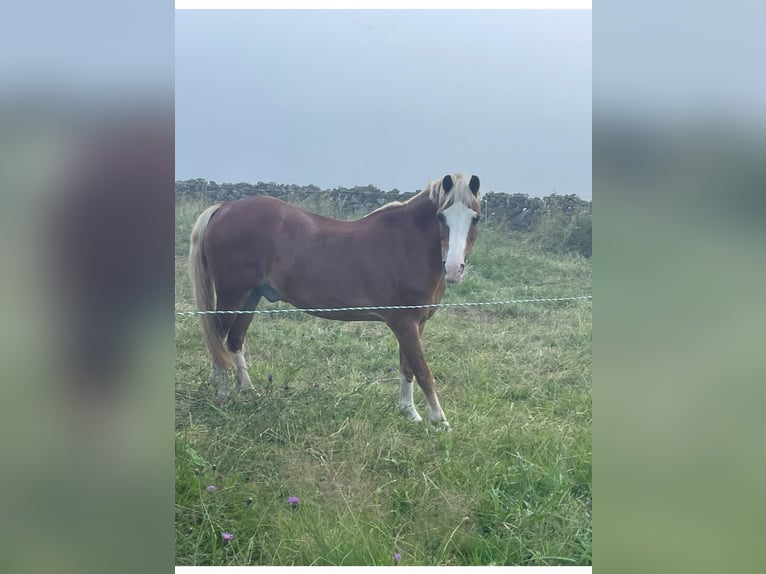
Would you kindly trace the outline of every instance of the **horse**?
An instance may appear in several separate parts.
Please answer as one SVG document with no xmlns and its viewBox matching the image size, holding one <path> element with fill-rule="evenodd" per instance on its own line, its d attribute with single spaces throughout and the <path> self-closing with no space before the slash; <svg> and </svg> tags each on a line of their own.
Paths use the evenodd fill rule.
<svg viewBox="0 0 766 574">
<path fill-rule="evenodd" d="M 357 220 L 343 221 L 319 215 L 269 196 L 255 196 L 210 206 L 201 213 L 191 229 L 189 272 L 198 311 L 254 311 L 263 296 L 270 302 L 284 301 L 298 308 L 319 309 L 311 314 L 328 319 L 346 321 L 384 321 L 399 343 L 400 388 L 399 411 L 405 418 L 417 422 L 423 421 L 413 402 L 413 378 L 417 381 L 425 396 L 430 424 L 450 430 L 436 393 L 434 379 L 423 353 L 421 338 L 426 321 L 434 314 L 436 308 L 380 309 L 350 309 L 346 308 L 431 305 L 441 302 L 447 283 L 459 283 L 465 275 L 466 261 L 476 239 L 481 215 L 478 177 L 453 174 L 429 182 L 424 189 L 405 202 L 388 203 Z M 235 370 L 237 391 L 253 390 L 242 348 L 253 313 L 237 314 L 200 314 L 202 337 L 211 357 L 211 380 L 218 380 L 218 395 L 228 396 L 224 373 Z"/>
</svg>

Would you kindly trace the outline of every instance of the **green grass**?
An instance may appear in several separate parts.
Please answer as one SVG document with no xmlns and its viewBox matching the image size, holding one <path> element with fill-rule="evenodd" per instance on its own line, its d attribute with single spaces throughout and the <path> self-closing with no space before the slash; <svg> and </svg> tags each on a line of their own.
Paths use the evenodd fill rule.
<svg viewBox="0 0 766 574">
<path fill-rule="evenodd" d="M 247 349 L 253 383 L 263 393 L 220 402 L 207 382 L 209 369 L 196 318 L 177 318 L 176 419 L 176 564 L 185 565 L 391 565 L 393 552 L 401 553 L 401 565 L 591 565 L 591 302 L 586 301 L 438 310 L 425 329 L 424 346 L 452 432 L 445 434 L 405 420 L 398 414 L 398 353 L 395 338 L 382 323 L 340 323 L 298 314 L 256 317 L 249 331 Z M 460 284 L 448 287 L 445 302 L 564 296 L 591 292 L 591 263 L 581 256 L 555 256 L 538 251 L 498 227 L 484 225 L 471 257 L 468 277 Z M 177 308 L 193 308 L 185 267 L 189 230 L 202 204 L 177 204 Z M 423 396 L 416 386 L 416 405 L 425 412 Z M 301 498 L 296 510 L 286 502 L 291 494 Z M 229 543 L 221 541 L 224 530 L 235 534 Z"/>
</svg>

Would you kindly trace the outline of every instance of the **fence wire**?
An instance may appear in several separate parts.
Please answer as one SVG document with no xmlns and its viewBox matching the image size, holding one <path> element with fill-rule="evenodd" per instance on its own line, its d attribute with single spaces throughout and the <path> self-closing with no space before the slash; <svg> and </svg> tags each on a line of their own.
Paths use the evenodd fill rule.
<svg viewBox="0 0 766 574">
<path fill-rule="evenodd" d="M 473 302 L 441 303 L 432 304 L 408 305 L 370 306 L 331 308 L 296 308 L 249 310 L 218 310 L 196 311 L 176 311 L 175 316 L 192 316 L 216 314 L 267 314 L 290 313 L 324 313 L 354 311 L 395 310 L 462 307 L 506 305 L 529 303 L 573 301 L 582 300 L 591 300 L 593 295 L 584 295 L 569 297 L 521 299 L 499 301 Z"/>
</svg>

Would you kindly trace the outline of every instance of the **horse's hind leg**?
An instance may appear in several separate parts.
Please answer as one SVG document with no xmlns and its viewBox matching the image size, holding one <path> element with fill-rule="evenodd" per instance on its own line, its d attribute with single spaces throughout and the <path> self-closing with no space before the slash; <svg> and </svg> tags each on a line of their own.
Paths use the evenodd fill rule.
<svg viewBox="0 0 766 574">
<path fill-rule="evenodd" d="M 250 379 L 245 359 L 243 353 L 243 347 L 246 333 L 253 319 L 253 313 L 250 313 L 237 315 L 229 331 L 227 339 L 227 346 L 233 355 L 236 368 L 236 373 L 237 389 L 240 391 L 252 390 L 254 388 Z M 241 309 L 244 311 L 251 311 L 256 308 L 261 296 L 253 294 L 245 303 Z"/>
<path fill-rule="evenodd" d="M 230 381 L 229 366 L 220 364 L 214 359 L 211 363 L 211 373 L 210 380 L 217 388 L 218 396 L 224 398 L 230 395 Z M 216 306 L 216 311 L 238 311 L 247 303 L 249 294 L 240 292 L 236 295 L 231 295 L 232 291 L 221 289 L 218 293 L 218 298 Z M 221 352 L 231 351 L 231 346 L 227 341 L 238 319 L 247 315 L 242 315 L 227 313 L 221 313 L 215 316 L 219 325 L 218 332 L 222 334 L 223 344 L 226 349 Z M 233 363 L 237 376 L 237 386 L 240 387 L 240 364 L 245 362 L 240 360 L 236 353 L 232 353 L 230 364 Z"/>
<path fill-rule="evenodd" d="M 400 392 L 399 409 L 401 414 L 406 418 L 412 421 L 419 422 L 423 420 L 414 405 L 413 394 L 413 390 L 415 378 L 414 372 L 409 363 L 404 352 L 400 346 Z"/>
<path fill-rule="evenodd" d="M 230 376 L 229 367 L 222 365 L 214 357 L 211 361 L 211 370 L 209 382 L 216 387 L 217 395 L 221 398 L 227 398 L 230 394 Z M 226 334 L 235 320 L 235 316 L 227 314 L 219 314 L 215 316 L 219 326 L 219 332 L 223 334 L 225 340 Z M 229 309 L 220 305 L 219 303 L 216 310 L 219 311 Z"/>
<path fill-rule="evenodd" d="M 225 368 L 218 365 L 214 362 L 211 362 L 211 371 L 209 379 L 210 384 L 214 385 L 220 398 L 224 398 L 228 397 L 230 393 L 229 374 L 228 369 Z"/>
</svg>

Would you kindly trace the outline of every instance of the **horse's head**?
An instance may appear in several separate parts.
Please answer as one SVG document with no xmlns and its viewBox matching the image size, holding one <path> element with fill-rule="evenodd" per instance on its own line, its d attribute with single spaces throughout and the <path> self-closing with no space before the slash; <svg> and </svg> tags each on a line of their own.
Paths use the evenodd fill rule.
<svg viewBox="0 0 766 574">
<path fill-rule="evenodd" d="M 478 198 L 480 182 L 476 175 L 471 176 L 470 180 L 466 181 L 462 174 L 445 175 L 440 181 L 433 182 L 431 189 L 431 197 L 437 205 L 437 216 L 439 221 L 442 263 L 446 282 L 457 283 L 463 278 L 466 259 L 470 252 L 478 233 L 477 224 L 481 218 L 481 206 Z"/>
</svg>

